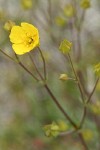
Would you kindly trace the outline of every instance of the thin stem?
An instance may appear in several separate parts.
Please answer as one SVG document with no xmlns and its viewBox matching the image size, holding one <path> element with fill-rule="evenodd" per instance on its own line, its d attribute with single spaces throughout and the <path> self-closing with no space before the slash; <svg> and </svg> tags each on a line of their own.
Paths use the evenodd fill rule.
<svg viewBox="0 0 100 150">
<path fill-rule="evenodd" d="M 72 80 L 76 82 L 77 80 L 73 78 L 68 77 L 68 80 Z"/>
<path fill-rule="evenodd" d="M 83 10 L 80 20 L 80 30 L 81 30 L 84 22 L 86 11 L 87 10 Z"/>
<path fill-rule="evenodd" d="M 84 21 L 85 15 L 85 11 L 83 11 L 80 21 L 80 22 L 79 26 L 76 26 L 77 32 L 77 49 L 78 51 L 76 60 L 77 60 L 78 63 L 80 59 L 81 61 L 82 53 L 81 39 L 81 34 L 82 28 Z"/>
<path fill-rule="evenodd" d="M 44 84 L 44 86 L 47 91 L 52 98 L 53 100 L 56 104 L 60 110 L 69 121 L 76 130 L 77 128 L 77 127 L 75 123 L 73 121 L 68 115 L 65 111 L 61 106 L 54 95 L 53 94 L 49 88 L 47 84 Z M 17 55 L 15 54 L 16 57 L 19 63 L 27 72 L 33 76 L 33 74 L 21 63 Z M 37 66 L 36 69 L 38 71 Z M 42 76 L 41 76 L 42 80 L 43 80 Z M 38 72 L 39 74 L 42 75 L 40 73 Z M 30 58 L 33 60 L 31 57 Z M 37 80 L 38 80 L 38 79 L 37 78 Z"/>
<path fill-rule="evenodd" d="M 43 63 L 44 73 L 44 77 L 46 81 L 46 75 L 47 77 L 46 73 L 47 75 L 46 70 L 46 63 L 42 52 L 40 48 L 39 46 L 38 49 L 40 53 Z"/>
<path fill-rule="evenodd" d="M 82 118 L 80 122 L 79 128 L 82 128 L 86 115 L 87 111 L 86 104 L 84 107 Z"/>
<path fill-rule="evenodd" d="M 20 61 L 17 55 L 15 54 L 17 61 L 10 56 L 0 49 L 1 54 L 2 53 L 10 59 L 18 64 L 25 70 L 27 71 L 25 72 L 27 72 L 37 81 L 39 81 L 39 79 L 32 74 Z"/>
<path fill-rule="evenodd" d="M 80 124 L 79 128 L 81 128 L 84 122 L 86 116 L 87 110 L 86 106 L 87 108 L 86 104 L 87 105 L 90 101 L 93 94 L 95 90 L 99 80 L 99 77 L 96 81 L 95 85 L 86 103 L 84 106 L 84 110 L 82 118 Z"/>
<path fill-rule="evenodd" d="M 56 98 L 51 91 L 47 85 L 48 84 L 44 84 L 44 86 L 48 92 L 50 96 L 51 96 L 53 100 L 61 111 L 69 121 L 73 126 L 76 130 L 77 128 L 77 126 L 76 125 L 68 115 L 61 106 Z M 35 68 L 37 72 L 40 76 L 43 81 L 43 78 L 37 68 L 35 64 Z M 42 56 L 42 53 L 40 48 L 39 50 L 41 54 L 42 59 L 44 60 L 43 54 Z M 32 61 L 34 65 L 34 62 L 31 56 L 30 57 L 30 58 Z M 46 61 L 42 61 L 44 62 Z M 44 64 L 45 64 L 46 63 L 44 63 Z M 45 66 L 44 67 L 45 69 Z"/>
<path fill-rule="evenodd" d="M 74 129 L 69 131 L 63 132 L 62 132 L 58 135 L 61 136 L 65 136 L 70 135 L 76 133 L 76 130 Z"/>
<path fill-rule="evenodd" d="M 51 5 L 52 7 L 51 2 L 51 0 L 48 0 L 48 8 L 49 20 L 50 25 L 52 25 L 52 14 L 51 11 L 52 13 L 51 7 L 52 9 Z"/>
<path fill-rule="evenodd" d="M 69 120 L 69 121 L 75 129 L 78 129 L 77 126 L 69 116 L 62 107 L 59 103 L 58 101 L 49 88 L 47 84 L 44 85 L 44 86 L 47 91 L 51 97 L 58 107 L 62 113 L 63 113 L 67 120 Z"/>
<path fill-rule="evenodd" d="M 42 80 L 44 80 L 37 67 L 31 55 L 29 54 L 31 53 L 28 53 L 31 61 L 32 61 L 33 65 L 35 68 L 35 69 Z"/>
<path fill-rule="evenodd" d="M 81 142 L 84 147 L 84 150 L 89 150 L 86 143 L 85 142 L 83 137 L 81 133 L 78 133 L 79 139 L 80 137 Z"/>
<path fill-rule="evenodd" d="M 44 86 L 47 91 L 57 106 L 62 113 L 63 113 L 67 120 L 69 120 L 69 121 L 76 130 L 78 130 L 78 127 L 77 126 L 65 111 L 59 103 L 58 101 L 51 91 L 47 85 L 48 84 L 44 84 Z M 37 81 L 39 81 L 27 68 L 23 65 L 16 54 L 15 54 L 17 61 L 15 60 L 4 52 L 1 51 L 3 50 L 0 50 L 1 52 L 12 60 L 17 63 L 28 73 Z M 82 133 L 78 133 L 78 134 L 83 145 L 85 149 L 86 150 L 88 150 L 87 146 L 81 134 Z"/>
<path fill-rule="evenodd" d="M 13 61 L 17 63 L 17 61 L 10 56 L 0 49 L 0 52 L 6 56 Z"/>
<path fill-rule="evenodd" d="M 71 120 L 71 119 L 61 106 L 51 91 L 47 85 L 48 84 L 44 84 L 44 86 L 48 92 L 50 96 L 51 96 L 53 100 L 61 111 L 69 121 L 73 126 L 73 128 L 74 126 L 76 130 L 77 128 L 76 124 Z M 37 81 L 39 81 L 29 70 L 25 67 L 19 59 L 17 55 L 15 54 L 16 59 L 17 59 L 16 63 L 17 63 L 27 72 Z M 10 59 L 14 61 L 14 59 L 10 57 L 10 56 L 3 52 L 3 54 L 10 58 Z M 2 51 L 1 50 L 1 52 L 2 52 Z M 43 56 L 43 58 L 44 58 L 44 57 Z M 37 69 L 37 71 L 38 71 L 38 70 Z"/>
<path fill-rule="evenodd" d="M 95 85 L 90 95 L 89 96 L 89 97 L 86 103 L 89 103 L 94 92 L 99 81 L 99 77 L 96 81 Z"/>
<path fill-rule="evenodd" d="M 88 150 L 88 148 L 81 133 L 78 133 L 79 138 L 81 142 L 84 147 L 84 150 Z M 65 136 L 70 135 L 76 133 L 76 130 L 70 130 L 72 131 L 63 132 L 58 135 L 60 136 Z"/>
<path fill-rule="evenodd" d="M 76 61 L 79 62 L 80 59 L 81 61 L 82 54 L 81 41 L 81 37 L 80 28 L 78 32 L 77 30 L 77 49 L 78 49 Z"/>
<path fill-rule="evenodd" d="M 47 91 L 51 97 L 52 99 L 55 103 L 59 109 L 64 115 L 66 118 L 72 125 L 76 130 L 76 132 L 79 128 L 77 126 L 69 116 L 61 106 L 56 98 L 51 91 L 47 85 L 46 83 L 44 86 Z M 81 133 L 78 133 L 78 135 L 83 146 L 84 146 L 84 150 L 88 150 L 88 148 Z"/>
<path fill-rule="evenodd" d="M 82 87 L 76 72 L 70 55 L 69 53 L 68 56 L 72 69 L 76 79 L 78 83 L 78 87 L 80 91 L 83 102 L 84 102 L 84 97 Z"/>
<path fill-rule="evenodd" d="M 98 139 L 100 139 L 100 121 L 99 116 L 98 116 L 95 114 L 93 114 L 94 119 L 96 126 L 98 135 Z M 100 141 L 98 144 L 98 150 L 100 150 Z"/>
<path fill-rule="evenodd" d="M 27 72 L 37 81 L 39 81 L 39 79 L 32 74 L 22 63 L 19 59 L 16 53 L 15 55 L 19 65 Z"/>
<path fill-rule="evenodd" d="M 74 55 L 76 58 L 77 53 L 76 52 L 77 49 L 76 44 L 76 30 L 74 24 L 74 19 L 73 17 L 70 21 L 69 27 L 71 35 L 72 42 L 73 44 L 73 49 Z"/>
</svg>

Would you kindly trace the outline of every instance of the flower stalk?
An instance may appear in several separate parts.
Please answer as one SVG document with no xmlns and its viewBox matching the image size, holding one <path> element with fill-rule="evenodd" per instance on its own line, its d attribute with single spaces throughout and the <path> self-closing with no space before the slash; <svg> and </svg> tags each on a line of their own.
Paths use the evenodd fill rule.
<svg viewBox="0 0 100 150">
<path fill-rule="evenodd" d="M 38 49 L 40 53 L 43 63 L 44 75 L 44 79 L 47 80 L 47 79 L 46 66 L 45 58 L 44 57 L 42 51 L 40 47 L 38 47 Z"/>
<path fill-rule="evenodd" d="M 75 69 L 70 55 L 68 52 L 69 63 L 70 62 L 73 72 L 75 76 L 76 80 L 78 84 L 78 87 L 80 91 L 81 96 L 83 103 L 85 102 L 84 97 L 84 96 L 81 84 Z"/>
</svg>

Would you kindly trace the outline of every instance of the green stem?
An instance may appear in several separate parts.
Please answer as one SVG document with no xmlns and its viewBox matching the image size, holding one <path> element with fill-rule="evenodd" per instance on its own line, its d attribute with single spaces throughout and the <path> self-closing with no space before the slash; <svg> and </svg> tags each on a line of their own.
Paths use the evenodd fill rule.
<svg viewBox="0 0 100 150">
<path fill-rule="evenodd" d="M 11 60 L 18 64 L 27 72 L 37 81 L 39 81 L 39 79 L 32 74 L 21 62 L 16 54 L 15 55 L 15 56 L 17 60 L 17 61 L 10 56 L 0 49 L 1 54 L 2 53 Z"/>
<path fill-rule="evenodd" d="M 82 87 L 76 72 L 70 55 L 69 53 L 68 56 L 72 69 L 76 79 L 78 83 L 78 87 L 80 91 L 83 102 L 84 102 L 84 97 Z"/>
<path fill-rule="evenodd" d="M 47 84 L 44 84 L 44 86 L 47 91 L 51 97 L 52 99 L 55 103 L 61 112 L 63 113 L 67 120 L 69 120 L 69 121 L 76 130 L 78 130 L 78 127 L 77 126 L 65 111 L 62 107 L 58 101 L 49 88 Z M 4 52 L 1 51 L 3 50 L 0 50 L 4 55 L 8 57 L 12 60 L 17 63 L 28 73 L 37 81 L 39 81 L 27 68 L 23 65 L 16 54 L 15 54 L 17 61 L 15 60 Z M 82 133 L 78 133 L 79 136 L 81 141 L 84 146 L 85 150 L 88 150 L 87 146 L 81 134 Z"/>
<path fill-rule="evenodd" d="M 48 8 L 49 20 L 49 24 L 52 25 L 52 7 L 51 0 L 48 0 Z"/>
<path fill-rule="evenodd" d="M 80 122 L 79 128 L 83 128 L 82 127 L 84 123 L 85 118 L 87 113 L 87 111 L 86 104 L 83 109 L 84 109 L 83 112 L 82 118 Z"/>
<path fill-rule="evenodd" d="M 44 86 L 47 91 L 53 100 L 60 110 L 64 115 L 65 116 L 68 121 L 69 119 L 69 121 L 75 129 L 78 129 L 77 126 L 69 116 L 62 107 L 59 103 L 58 101 L 51 91 L 47 84 L 44 85 Z"/>
<path fill-rule="evenodd" d="M 32 61 L 33 65 L 34 66 L 36 71 L 42 80 L 44 80 L 37 67 L 31 55 L 30 56 L 30 52 L 29 54 L 30 60 Z"/>
<path fill-rule="evenodd" d="M 89 150 L 87 145 L 84 140 L 83 135 L 80 133 L 78 133 L 78 135 L 80 139 L 83 146 L 84 146 L 84 150 Z"/>
<path fill-rule="evenodd" d="M 77 126 L 76 125 L 65 111 L 61 106 L 56 98 L 51 91 L 47 84 L 44 84 L 44 86 L 47 91 L 53 100 L 56 104 L 60 110 L 69 121 L 73 126 L 76 130 L 77 128 Z M 34 61 L 31 56 L 32 55 L 29 55 L 31 60 L 32 61 L 35 68 L 37 72 L 41 78 L 43 80 L 44 80 L 37 68 L 37 67 L 34 62 Z M 41 56 L 42 58 L 42 55 Z M 43 56 L 43 58 L 44 58 L 44 57 Z"/>
<path fill-rule="evenodd" d="M 99 77 L 96 81 L 95 85 L 90 95 L 89 96 L 89 97 L 86 103 L 88 104 L 89 103 L 94 92 L 99 81 Z"/>
<path fill-rule="evenodd" d="M 39 46 L 38 49 L 40 53 L 43 63 L 44 73 L 44 78 L 46 81 L 47 76 L 46 78 L 47 75 L 46 70 L 46 63 L 41 49 L 40 48 Z"/>
<path fill-rule="evenodd" d="M 96 81 L 95 85 L 90 95 L 89 96 L 89 97 L 85 105 L 84 106 L 84 110 L 82 118 L 80 124 L 79 128 L 81 128 L 84 122 L 86 115 L 87 111 L 87 107 L 86 109 L 88 103 L 90 102 L 91 98 L 94 93 L 96 88 L 99 81 L 99 77 Z"/>
<path fill-rule="evenodd" d="M 10 59 L 11 60 L 17 63 L 17 61 L 7 54 L 2 50 L 0 48 L 0 52 Z"/>
<path fill-rule="evenodd" d="M 39 80 L 35 75 L 34 77 L 33 73 L 30 72 L 22 63 L 19 59 L 16 53 L 15 56 L 18 62 L 17 63 L 27 72 L 37 81 L 39 81 Z"/>
</svg>

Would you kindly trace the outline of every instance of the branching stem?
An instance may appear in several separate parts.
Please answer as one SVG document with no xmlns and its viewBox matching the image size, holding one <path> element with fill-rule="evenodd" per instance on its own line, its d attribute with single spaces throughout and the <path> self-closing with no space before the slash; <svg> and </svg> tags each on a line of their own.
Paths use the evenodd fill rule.
<svg viewBox="0 0 100 150">
<path fill-rule="evenodd" d="M 32 57 L 30 53 L 29 54 L 30 60 L 32 61 L 33 65 L 34 66 L 36 71 L 40 77 L 42 81 L 43 80 L 45 80 L 43 78 L 36 65 L 33 58 Z"/>
<path fill-rule="evenodd" d="M 40 47 L 38 47 L 38 49 L 40 53 L 43 63 L 44 75 L 44 79 L 46 80 L 47 79 L 46 66 L 45 58 L 44 57 L 42 51 Z"/>
<path fill-rule="evenodd" d="M 80 91 L 82 100 L 83 100 L 84 103 L 85 99 L 84 101 L 84 96 L 83 92 L 82 87 L 77 74 L 74 67 L 70 54 L 68 54 L 69 61 L 71 65 L 73 72 L 78 83 L 78 87 Z"/>
</svg>

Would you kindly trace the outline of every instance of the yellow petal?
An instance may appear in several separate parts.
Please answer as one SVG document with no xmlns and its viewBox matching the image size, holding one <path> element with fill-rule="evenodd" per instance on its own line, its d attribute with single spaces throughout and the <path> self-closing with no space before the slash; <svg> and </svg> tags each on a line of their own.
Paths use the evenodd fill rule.
<svg viewBox="0 0 100 150">
<path fill-rule="evenodd" d="M 21 55 L 30 51 L 29 48 L 30 47 L 28 47 L 23 44 L 13 44 L 12 47 L 16 54 Z"/>
<path fill-rule="evenodd" d="M 26 45 L 23 43 L 17 44 L 13 44 L 12 47 L 14 49 L 15 53 L 21 55 L 30 51 L 36 47 L 37 45 L 38 47 L 38 42 L 36 42 L 30 45 Z"/>
<path fill-rule="evenodd" d="M 10 36 L 10 41 L 13 43 L 12 48 L 14 49 L 15 53 L 21 55 L 30 51 L 36 47 L 39 46 L 39 36 L 38 29 L 33 26 L 33 25 L 26 23 L 21 23 L 21 26 L 15 26 L 12 28 L 9 38 Z"/>
<path fill-rule="evenodd" d="M 20 26 L 13 26 L 11 30 L 10 36 L 8 37 L 10 37 L 10 41 L 13 43 L 22 43 L 26 37 L 26 36 L 23 30 Z"/>
<path fill-rule="evenodd" d="M 25 33 L 26 31 L 27 36 L 31 37 L 29 36 L 31 35 L 32 36 L 36 35 L 39 36 L 38 29 L 32 25 L 28 23 L 23 23 L 25 22 L 21 23 L 22 28 L 24 31 Z"/>
</svg>

